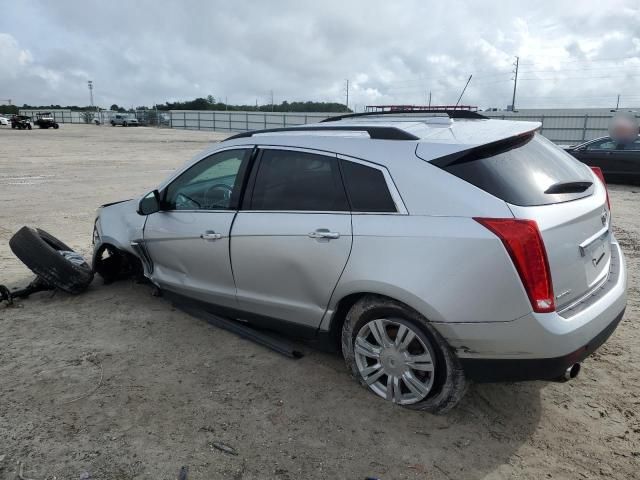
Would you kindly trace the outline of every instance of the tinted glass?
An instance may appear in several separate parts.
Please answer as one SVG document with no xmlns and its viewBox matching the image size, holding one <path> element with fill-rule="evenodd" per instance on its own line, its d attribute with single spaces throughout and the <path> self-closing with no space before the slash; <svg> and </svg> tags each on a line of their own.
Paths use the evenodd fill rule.
<svg viewBox="0 0 640 480">
<path fill-rule="evenodd" d="M 353 162 L 341 160 L 341 166 L 345 184 L 351 205 L 353 211 L 368 212 L 396 212 L 396 207 L 387 186 L 383 173 L 379 170 L 360 164 Z"/>
<path fill-rule="evenodd" d="M 336 158 L 294 151 L 272 150 L 264 150 L 257 174 L 250 208 L 256 210 L 346 211 L 349 209 Z"/>
<path fill-rule="evenodd" d="M 522 146 L 497 154 L 443 167 L 448 172 L 511 204 L 523 206 L 544 205 L 573 200 L 591 195 L 593 191 L 593 187 L 577 193 L 546 194 L 545 191 L 554 184 L 593 180 L 590 173 L 589 168 L 537 133 L 531 140 Z"/>
<path fill-rule="evenodd" d="M 226 151 L 215 154 L 200 161 L 178 177 L 166 188 L 164 209 L 175 210 L 223 210 L 231 208 L 235 199 L 239 194 L 241 178 L 238 174 L 247 154 L 247 149 Z"/>
<path fill-rule="evenodd" d="M 586 150 L 615 150 L 617 146 L 616 142 L 615 142 L 609 138 L 601 140 L 592 143 L 586 146 Z"/>
</svg>

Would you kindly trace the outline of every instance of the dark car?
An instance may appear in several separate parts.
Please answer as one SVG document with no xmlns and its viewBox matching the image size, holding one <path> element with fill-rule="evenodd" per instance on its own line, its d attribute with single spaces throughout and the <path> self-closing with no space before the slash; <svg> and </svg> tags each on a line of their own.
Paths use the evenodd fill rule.
<svg viewBox="0 0 640 480">
<path fill-rule="evenodd" d="M 633 184 L 640 185 L 640 135 L 633 143 L 620 143 L 607 136 L 586 142 L 579 145 L 569 147 L 565 149 L 568 153 L 587 165 L 601 168 L 608 183 Z"/>
<path fill-rule="evenodd" d="M 32 130 L 31 117 L 22 115 L 13 115 L 11 119 L 11 125 L 13 129 L 27 129 Z"/>
<path fill-rule="evenodd" d="M 59 124 L 55 120 L 53 116 L 50 112 L 42 112 L 36 114 L 36 119 L 34 123 L 41 129 L 47 129 L 51 127 L 55 129 L 59 129 Z"/>
</svg>

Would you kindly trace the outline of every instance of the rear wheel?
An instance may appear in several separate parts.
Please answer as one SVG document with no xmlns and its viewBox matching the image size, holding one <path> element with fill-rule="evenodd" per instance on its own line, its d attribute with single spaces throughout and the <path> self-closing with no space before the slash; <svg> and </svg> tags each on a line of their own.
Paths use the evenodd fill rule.
<svg viewBox="0 0 640 480">
<path fill-rule="evenodd" d="M 129 126 L 128 125 L 126 121 L 124 122 L 123 122 L 122 126 L 125 127 Z"/>
<path fill-rule="evenodd" d="M 418 313 L 398 302 L 382 297 L 371 295 L 363 298 L 354 305 L 347 315 L 342 332 L 342 347 L 345 360 L 353 376 L 364 386 L 386 400 L 409 408 L 437 413 L 443 413 L 454 407 L 464 395 L 467 384 L 459 361 L 441 335 Z"/>
<path fill-rule="evenodd" d="M 59 128 L 59 124 L 58 123 L 54 123 L 53 126 L 54 129 L 58 129 Z"/>
<path fill-rule="evenodd" d="M 31 124 L 27 124 L 26 128 L 29 130 L 33 129 L 32 128 Z"/>
</svg>

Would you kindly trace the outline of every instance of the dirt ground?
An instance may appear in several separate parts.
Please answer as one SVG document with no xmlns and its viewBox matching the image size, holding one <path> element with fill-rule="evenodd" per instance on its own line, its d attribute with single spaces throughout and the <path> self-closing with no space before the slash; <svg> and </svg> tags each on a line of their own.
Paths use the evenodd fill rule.
<svg viewBox="0 0 640 480">
<path fill-rule="evenodd" d="M 176 310 L 166 300 L 151 296 L 149 287 L 128 281 L 104 286 L 98 278 L 84 295 L 38 293 L 13 308 L 0 307 L 0 479 L 15 480 L 21 474 L 28 479 L 176 479 L 181 466 L 189 467 L 188 479 L 379 479 L 640 478 L 640 329 L 640 188 L 611 187 L 614 224 L 629 265 L 629 303 L 624 320 L 610 340 L 585 363 L 577 380 L 564 384 L 539 382 L 472 386 L 461 405 L 446 416 L 434 416 L 388 405 L 351 380 L 340 356 L 310 350 L 302 360 L 290 360 Z M 0 284 L 25 285 L 32 274 L 13 256 L 7 244 L 11 234 L 24 224 L 44 228 L 87 256 L 90 251 L 92 224 L 97 205 L 136 196 L 151 189 L 171 171 L 221 135 L 190 131 L 64 125 L 58 130 L 18 131 L 0 127 Z M 231 453 L 215 448 L 221 444 L 234 448 Z"/>
</svg>

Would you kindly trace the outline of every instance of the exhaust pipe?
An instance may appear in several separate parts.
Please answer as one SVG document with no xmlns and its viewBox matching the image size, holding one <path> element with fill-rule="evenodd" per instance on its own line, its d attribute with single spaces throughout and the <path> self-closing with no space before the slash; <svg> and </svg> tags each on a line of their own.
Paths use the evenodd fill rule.
<svg viewBox="0 0 640 480">
<path fill-rule="evenodd" d="M 562 377 L 563 381 L 568 381 L 572 379 L 577 377 L 581 369 L 581 367 L 580 363 L 576 363 L 566 369 L 563 376 Z"/>
</svg>

